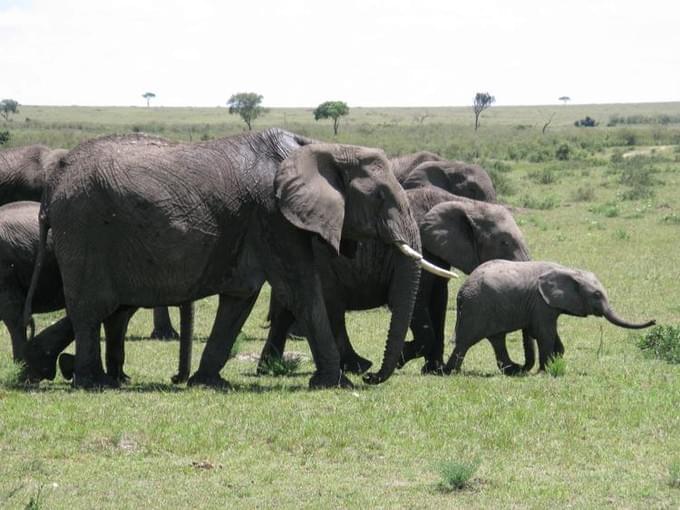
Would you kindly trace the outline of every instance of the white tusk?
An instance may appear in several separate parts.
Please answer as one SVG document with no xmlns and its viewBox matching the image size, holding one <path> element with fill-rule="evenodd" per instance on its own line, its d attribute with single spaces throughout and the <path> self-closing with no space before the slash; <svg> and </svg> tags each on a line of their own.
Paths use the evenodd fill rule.
<svg viewBox="0 0 680 510">
<path fill-rule="evenodd" d="M 408 244 L 402 243 L 396 243 L 396 245 L 401 252 L 408 257 L 418 261 L 422 260 L 423 256 L 418 252 L 411 248 Z"/>
<path fill-rule="evenodd" d="M 424 259 L 421 259 L 419 262 L 420 266 L 425 270 L 435 275 L 450 279 L 458 278 L 459 276 L 455 273 L 451 271 L 446 270 L 435 265 L 431 263 Z"/>
<path fill-rule="evenodd" d="M 418 261 L 421 268 L 435 275 L 450 279 L 457 278 L 459 277 L 456 273 L 443 269 L 425 260 L 421 254 L 413 249 L 405 243 L 396 243 L 396 245 L 401 252 L 408 257 Z"/>
</svg>

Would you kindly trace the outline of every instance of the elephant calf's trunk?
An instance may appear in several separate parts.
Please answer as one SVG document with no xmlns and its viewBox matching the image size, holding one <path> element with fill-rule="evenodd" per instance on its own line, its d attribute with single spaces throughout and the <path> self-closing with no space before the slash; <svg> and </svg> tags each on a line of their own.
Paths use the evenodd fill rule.
<svg viewBox="0 0 680 510">
<path fill-rule="evenodd" d="M 647 328 L 656 324 L 655 320 L 648 321 L 643 323 L 632 323 L 625 320 L 619 317 L 614 311 L 609 308 L 606 308 L 603 313 L 604 317 L 611 323 L 618 326 L 629 329 L 642 329 Z"/>
</svg>

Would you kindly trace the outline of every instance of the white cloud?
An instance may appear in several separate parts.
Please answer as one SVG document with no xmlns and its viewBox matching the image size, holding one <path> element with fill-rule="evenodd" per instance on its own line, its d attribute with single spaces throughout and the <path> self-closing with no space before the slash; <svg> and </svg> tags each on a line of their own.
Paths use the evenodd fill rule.
<svg viewBox="0 0 680 510">
<path fill-rule="evenodd" d="M 143 104 L 141 94 L 149 89 L 157 94 L 156 105 L 222 105 L 234 91 L 259 91 L 269 106 L 312 106 L 332 97 L 345 100 L 351 105 L 442 105 L 469 104 L 476 91 L 489 90 L 500 104 L 554 103 L 564 93 L 579 102 L 680 100 L 680 33 L 675 26 L 680 10 L 673 2 L 580 0 L 564 3 L 534 0 L 514 1 L 358 1 L 337 2 L 314 0 L 227 2 L 204 0 L 178 1 L 35 0 L 31 2 L 0 2 L 0 66 L 3 70 L 0 95 L 28 104 Z"/>
</svg>

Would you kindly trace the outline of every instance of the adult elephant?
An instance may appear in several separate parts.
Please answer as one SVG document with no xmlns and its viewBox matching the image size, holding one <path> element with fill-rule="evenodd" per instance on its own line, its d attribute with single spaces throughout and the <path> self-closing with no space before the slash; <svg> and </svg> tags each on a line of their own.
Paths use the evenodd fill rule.
<svg viewBox="0 0 680 510">
<path fill-rule="evenodd" d="M 0 151 L 0 205 L 20 201 L 34 201 L 39 202 L 45 185 L 47 169 L 68 152 L 63 149 L 52 149 L 39 144 L 9 149 Z M 167 307 L 156 307 L 153 312 L 153 328 L 150 338 L 167 339 L 180 338 L 172 324 Z"/>
<path fill-rule="evenodd" d="M 496 202 L 496 192 L 488 173 L 481 166 L 460 161 L 427 161 L 419 164 L 400 181 L 405 190 L 427 186 L 435 186 L 457 195 L 486 202 Z"/>
<path fill-rule="evenodd" d="M 27 343 L 26 332 L 22 322 L 23 305 L 27 295 L 39 244 L 39 216 L 40 202 L 20 201 L 0 206 L 0 320 L 4 322 L 10 334 L 14 360 L 26 363 L 24 375 L 27 380 L 54 379 L 56 372 L 57 357 L 74 339 L 73 329 L 69 317 L 64 317 L 40 332 Z M 31 306 L 36 313 L 54 312 L 63 309 L 65 305 L 61 275 L 55 258 L 51 236 L 47 235 L 43 265 Z M 192 313 L 191 305 L 182 309 L 181 314 L 183 320 L 180 368 L 175 380 L 188 379 L 190 363 L 192 333 L 191 328 Z M 110 352 L 115 352 L 107 348 L 107 369 L 109 374 L 117 378 L 123 378 L 122 366 L 112 365 Z M 107 339 L 111 338 L 111 331 L 107 328 Z"/>
<path fill-rule="evenodd" d="M 494 259 L 528 260 L 528 251 L 521 232 L 507 209 L 502 206 L 459 197 L 434 187 L 406 190 L 406 194 L 420 231 L 423 254 L 441 266 L 451 266 L 468 273 L 483 262 Z M 345 311 L 350 310 L 364 310 L 388 304 L 390 288 L 399 277 L 394 261 L 394 253 L 378 243 L 369 240 L 360 244 L 353 258 L 341 257 L 326 260 L 323 266 L 324 295 L 344 370 L 361 373 L 370 367 L 371 362 L 357 354 L 350 343 L 345 326 Z M 429 273 L 423 273 L 411 323 L 414 341 L 407 343 L 401 363 L 420 356 L 425 356 L 426 362 L 423 372 L 441 372 L 443 365 L 444 326 L 447 293 L 446 280 Z M 280 356 L 285 346 L 287 329 L 294 320 L 294 314 L 282 307 L 275 298 L 273 302 L 270 334 L 260 357 L 259 372 L 266 373 L 270 358 Z M 443 297 L 438 283 L 443 283 Z"/>
<path fill-rule="evenodd" d="M 76 335 L 75 386 L 111 386 L 116 384 L 102 371 L 98 338 L 99 326 L 103 319 L 119 323 L 128 307 L 172 305 L 219 293 L 218 312 L 198 369 L 190 379 L 189 384 L 226 385 L 219 373 L 229 356 L 234 341 L 251 310 L 266 278 L 275 292 L 305 325 L 317 370 L 310 379 L 310 387 L 352 387 L 342 372 L 322 295 L 322 278 L 316 260 L 338 253 L 356 239 L 378 239 L 407 253 L 397 256 L 400 277 L 392 289 L 394 307 L 382 370 L 365 378 L 370 383 L 382 382 L 393 372 L 401 352 L 418 285 L 421 256 L 410 252 L 421 250 L 417 226 L 404 195 L 382 151 L 353 146 L 315 144 L 310 140 L 275 128 L 193 145 L 175 144 L 159 138 L 136 135 L 106 137 L 85 142 L 66 155 L 60 162 L 61 171 L 52 173 L 41 205 L 41 247 L 48 228 L 52 228 L 57 259 L 61 268 L 67 307 Z M 32 285 L 40 269 L 37 263 Z"/>
<path fill-rule="evenodd" d="M 435 153 L 427 151 L 418 151 L 418 152 L 390 158 L 390 162 L 394 173 L 400 183 L 402 183 L 414 169 L 423 163 L 430 162 L 445 161 L 445 159 Z"/>
</svg>

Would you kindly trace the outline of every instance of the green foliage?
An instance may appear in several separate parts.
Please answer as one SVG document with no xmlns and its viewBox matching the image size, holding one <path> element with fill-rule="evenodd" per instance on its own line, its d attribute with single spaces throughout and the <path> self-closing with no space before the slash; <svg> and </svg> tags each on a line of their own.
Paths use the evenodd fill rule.
<svg viewBox="0 0 680 510">
<path fill-rule="evenodd" d="M 495 97 L 491 95 L 487 92 L 477 92 L 474 99 L 473 104 L 473 110 L 475 117 L 475 131 L 477 131 L 479 124 L 479 118 L 481 114 L 485 109 L 490 108 L 495 101 Z"/>
<path fill-rule="evenodd" d="M 520 201 L 520 206 L 530 209 L 545 210 L 549 210 L 554 208 L 558 205 L 558 201 L 556 197 L 552 195 L 542 195 L 541 197 L 537 197 L 533 195 L 524 195 Z"/>
<path fill-rule="evenodd" d="M 0 386 L 10 388 L 15 388 L 21 386 L 23 381 L 22 374 L 23 376 L 23 365 L 19 363 L 15 363 L 10 359 L 4 359 L 0 358 Z"/>
<path fill-rule="evenodd" d="M 334 134 L 338 135 L 339 121 L 340 117 L 345 116 L 349 114 L 349 107 L 344 101 L 327 101 L 317 106 L 313 113 L 314 119 L 317 121 L 321 119 L 333 119 L 333 126 Z"/>
<path fill-rule="evenodd" d="M 609 119 L 607 126 L 615 126 L 621 124 L 633 125 L 642 124 L 659 124 L 661 125 L 676 124 L 680 123 L 680 115 L 671 115 L 667 114 L 653 115 L 628 115 L 626 116 L 617 114 L 613 114 Z"/>
<path fill-rule="evenodd" d="M 530 179 L 538 184 L 546 185 L 555 183 L 559 180 L 556 172 L 549 168 L 542 168 L 544 169 L 530 171 L 528 174 L 529 179 Z"/>
<path fill-rule="evenodd" d="M 555 152 L 555 158 L 558 160 L 564 161 L 569 160 L 571 150 L 569 145 L 565 143 L 561 143 L 558 147 Z"/>
<path fill-rule="evenodd" d="M 618 203 L 616 202 L 606 202 L 606 203 L 595 205 L 589 208 L 588 210 L 593 213 L 602 215 L 608 218 L 613 218 L 619 216 L 620 213 Z"/>
<path fill-rule="evenodd" d="M 3 99 L 0 103 L 0 115 L 8 122 L 10 114 L 15 114 L 19 112 L 18 108 L 19 104 L 16 100 L 10 99 Z"/>
<path fill-rule="evenodd" d="M 556 356 L 551 358 L 550 358 L 546 364 L 546 372 L 553 377 L 563 377 L 566 373 L 566 360 L 561 356 Z"/>
<path fill-rule="evenodd" d="M 595 194 L 594 189 L 590 186 L 580 186 L 572 192 L 571 197 L 572 200 L 578 202 L 592 202 L 595 198 Z"/>
<path fill-rule="evenodd" d="M 657 325 L 637 339 L 637 345 L 647 356 L 661 359 L 673 364 L 680 364 L 680 326 L 666 325 Z"/>
<path fill-rule="evenodd" d="M 142 96 L 146 101 L 148 108 L 150 105 L 150 100 L 156 97 L 156 94 L 152 92 L 145 92 Z"/>
<path fill-rule="evenodd" d="M 270 374 L 276 377 L 294 375 L 302 360 L 298 357 L 292 356 L 284 356 L 279 357 L 277 356 L 272 356 L 265 360 L 263 367 L 265 373 Z"/>
<path fill-rule="evenodd" d="M 669 476 L 668 483 L 670 487 L 675 488 L 680 488 L 680 461 L 675 461 L 670 464 L 669 469 Z"/>
<path fill-rule="evenodd" d="M 441 478 L 438 485 L 439 489 L 444 492 L 451 492 L 461 490 L 469 486 L 472 477 L 476 472 L 479 466 L 479 461 L 474 461 L 470 462 L 466 461 L 445 461 L 440 464 L 439 469 L 439 473 Z"/>
<path fill-rule="evenodd" d="M 266 109 L 260 106 L 264 96 L 251 92 L 233 94 L 227 102 L 230 114 L 238 114 L 246 124 L 249 130 L 252 130 L 252 122 L 267 111 Z"/>
<path fill-rule="evenodd" d="M 3 145 L 10 141 L 11 136 L 9 130 L 4 130 L 6 131 L 0 131 L 0 145 Z"/>
</svg>

